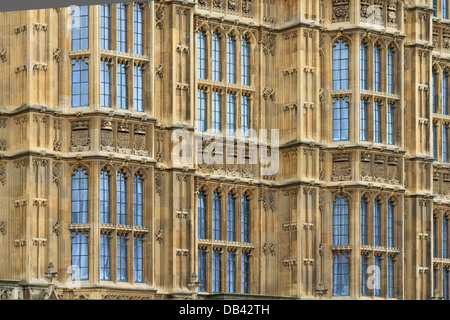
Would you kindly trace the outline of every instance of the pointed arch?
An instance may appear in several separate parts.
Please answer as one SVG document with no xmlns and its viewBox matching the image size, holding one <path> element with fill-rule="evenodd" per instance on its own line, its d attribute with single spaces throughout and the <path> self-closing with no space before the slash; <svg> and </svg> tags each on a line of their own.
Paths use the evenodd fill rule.
<svg viewBox="0 0 450 320">
<path fill-rule="evenodd" d="M 257 44 L 258 41 L 257 40 L 254 34 L 254 33 L 249 30 L 245 30 L 241 32 L 242 36 L 242 39 L 246 39 L 245 38 L 249 39 L 250 42 L 252 46 Z"/>
</svg>

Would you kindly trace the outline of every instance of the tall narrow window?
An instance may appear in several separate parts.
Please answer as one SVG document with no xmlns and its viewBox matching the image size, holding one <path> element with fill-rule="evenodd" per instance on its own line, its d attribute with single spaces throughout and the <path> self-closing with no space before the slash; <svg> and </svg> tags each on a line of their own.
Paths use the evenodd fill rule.
<svg viewBox="0 0 450 320">
<path fill-rule="evenodd" d="M 388 104 L 387 115 L 387 143 L 391 145 L 394 145 L 395 141 L 395 108 L 392 104 Z"/>
<path fill-rule="evenodd" d="M 89 106 L 89 67 L 88 63 L 89 59 L 85 58 L 86 59 L 72 59 L 72 107 L 85 107 Z"/>
<path fill-rule="evenodd" d="M 236 41 L 234 36 L 230 35 L 227 39 L 227 82 L 230 83 L 236 83 Z"/>
<path fill-rule="evenodd" d="M 374 259 L 374 263 L 376 270 L 376 277 L 374 289 L 374 295 L 378 297 L 381 297 L 382 292 L 381 287 L 382 271 L 381 270 L 382 265 L 381 264 L 381 260 L 380 256 L 375 256 Z"/>
<path fill-rule="evenodd" d="M 389 257 L 388 259 L 387 274 L 388 282 L 387 284 L 388 298 L 394 298 L 395 296 L 395 262 L 393 257 Z"/>
<path fill-rule="evenodd" d="M 433 269 L 433 296 L 436 291 L 438 283 L 438 270 L 436 266 Z"/>
<path fill-rule="evenodd" d="M 111 174 L 105 169 L 101 171 L 100 178 L 100 223 L 111 223 Z"/>
<path fill-rule="evenodd" d="M 117 51 L 122 52 L 127 52 L 127 43 L 128 39 L 127 32 L 127 8 L 126 4 L 122 3 L 118 3 L 117 6 Z"/>
<path fill-rule="evenodd" d="M 200 282 L 199 291 L 201 292 L 205 292 L 207 287 L 206 288 L 207 274 L 207 259 L 206 250 L 204 249 L 199 249 L 198 252 L 198 281 Z"/>
<path fill-rule="evenodd" d="M 433 0 L 433 17 L 437 17 L 437 0 Z"/>
<path fill-rule="evenodd" d="M 206 79 L 207 77 L 207 40 L 205 31 L 201 30 L 199 30 L 197 40 L 198 41 L 197 46 L 197 60 L 198 78 L 201 79 Z"/>
<path fill-rule="evenodd" d="M 250 293 L 250 254 L 247 252 L 243 252 L 242 255 L 242 266 L 241 270 L 242 274 L 241 278 L 242 282 L 242 288 L 241 286 L 242 292 L 243 294 L 247 294 Z"/>
<path fill-rule="evenodd" d="M 143 112 L 144 110 L 144 71 L 141 66 L 135 66 L 134 69 L 134 110 L 136 111 Z"/>
<path fill-rule="evenodd" d="M 363 90 L 368 90 L 368 49 L 367 44 L 363 42 L 360 46 L 360 88 Z"/>
<path fill-rule="evenodd" d="M 142 236 L 136 236 L 134 239 L 134 262 L 133 266 L 134 282 L 143 282 L 144 266 L 144 245 L 143 247 L 144 240 Z"/>
<path fill-rule="evenodd" d="M 375 200 L 374 205 L 374 245 L 377 246 L 381 246 L 381 201 L 379 200 Z"/>
<path fill-rule="evenodd" d="M 394 49 L 390 47 L 387 51 L 387 92 L 390 94 L 394 94 L 394 90 L 395 84 L 394 79 L 395 81 L 395 68 L 394 57 L 395 57 L 394 53 Z"/>
<path fill-rule="evenodd" d="M 449 300 L 449 268 L 444 268 L 443 271 L 443 299 L 445 300 Z"/>
<path fill-rule="evenodd" d="M 213 91 L 213 103 L 212 118 L 212 122 L 213 132 L 218 133 L 222 132 L 221 131 L 221 94 L 217 91 Z"/>
<path fill-rule="evenodd" d="M 227 94 L 227 134 L 231 135 L 235 135 L 236 125 L 236 97 L 234 93 L 231 93 Z"/>
<path fill-rule="evenodd" d="M 144 182 L 143 177 L 141 174 L 137 174 L 134 176 L 133 187 L 133 207 L 134 225 L 137 226 L 143 226 L 144 221 Z"/>
<path fill-rule="evenodd" d="M 368 245 L 368 203 L 366 199 L 367 198 L 362 198 L 361 201 L 361 206 L 360 211 L 361 211 L 360 215 L 361 233 L 361 245 Z"/>
<path fill-rule="evenodd" d="M 447 216 L 444 216 L 442 222 L 443 229 L 442 234 L 442 256 L 444 259 L 448 259 L 449 257 L 449 249 L 448 245 L 449 241 L 449 221 Z"/>
<path fill-rule="evenodd" d="M 374 48 L 374 65 L 373 69 L 374 79 L 374 91 L 380 92 L 381 90 L 381 47 L 377 44 Z"/>
<path fill-rule="evenodd" d="M 100 39 L 101 49 L 106 50 L 111 50 L 111 5 L 109 4 L 104 4 L 100 6 L 101 22 L 101 26 Z"/>
<path fill-rule="evenodd" d="M 117 66 L 117 108 L 120 109 L 128 109 L 128 69 L 126 65 L 122 63 L 118 63 Z"/>
<path fill-rule="evenodd" d="M 111 238 L 109 234 L 101 234 L 100 244 L 101 248 L 100 257 L 100 279 L 103 280 L 111 280 L 111 242 L 110 240 Z"/>
<path fill-rule="evenodd" d="M 72 269 L 72 280 L 89 280 L 89 259 L 88 236 L 88 232 L 72 232 L 71 235 L 72 236 L 71 243 L 71 265 L 76 267 Z"/>
<path fill-rule="evenodd" d="M 117 176 L 117 197 L 116 195 L 117 201 L 117 224 L 120 225 L 127 225 L 127 179 L 126 174 L 122 171 L 120 171 Z"/>
<path fill-rule="evenodd" d="M 442 0 L 442 17 L 443 19 L 447 19 L 449 18 L 448 5 L 448 0 Z"/>
<path fill-rule="evenodd" d="M 363 141 L 368 141 L 368 101 L 366 100 L 361 100 L 360 105 L 360 140 Z"/>
<path fill-rule="evenodd" d="M 364 255 L 361 255 L 360 268 L 360 284 L 361 284 L 360 288 L 360 292 L 361 296 L 367 296 L 368 294 L 368 287 L 367 283 L 368 275 L 367 276 L 368 262 L 369 257 L 370 256 L 362 254 Z"/>
<path fill-rule="evenodd" d="M 438 129 L 436 124 L 433 124 L 433 157 L 436 161 L 438 157 Z"/>
<path fill-rule="evenodd" d="M 206 194 L 203 190 L 199 192 L 198 197 L 198 238 L 201 239 L 206 239 L 207 237 L 207 199 Z"/>
<path fill-rule="evenodd" d="M 220 193 L 216 192 L 213 195 L 213 240 L 221 240 L 221 219 L 222 213 L 221 215 L 222 208 L 221 197 Z"/>
<path fill-rule="evenodd" d="M 72 8 L 72 51 L 79 50 L 87 50 L 89 47 L 89 6 L 77 6 Z"/>
<path fill-rule="evenodd" d="M 230 241 L 236 241 L 236 202 L 235 197 L 231 192 L 228 196 L 227 207 L 227 240 Z"/>
<path fill-rule="evenodd" d="M 346 42 L 341 39 L 334 44 L 333 51 L 333 90 L 344 90 L 349 88 L 349 50 L 347 42 Z"/>
<path fill-rule="evenodd" d="M 333 205 L 333 245 L 349 245 L 349 214 L 348 210 L 349 208 L 348 199 L 342 195 L 340 195 L 335 201 Z"/>
<path fill-rule="evenodd" d="M 448 125 L 446 124 L 444 124 L 442 128 L 442 152 L 443 162 L 449 162 L 448 142 Z"/>
<path fill-rule="evenodd" d="M 250 41 L 248 38 L 244 37 L 242 41 L 241 48 L 241 77 L 242 85 L 249 86 L 250 86 L 251 74 L 251 70 L 250 49 Z"/>
<path fill-rule="evenodd" d="M 236 293 L 236 256 L 235 252 L 230 251 L 228 252 L 227 267 L 227 292 L 230 293 Z"/>
<path fill-rule="evenodd" d="M 348 97 L 343 98 L 333 98 L 333 141 L 347 141 L 349 138 L 349 108 Z"/>
<path fill-rule="evenodd" d="M 250 223 L 251 216 L 250 207 L 250 198 L 247 194 L 242 197 L 242 205 L 241 209 L 242 211 L 241 215 L 242 223 L 241 229 L 242 235 L 241 241 L 246 243 L 250 242 L 250 230 L 251 232 Z"/>
<path fill-rule="evenodd" d="M 378 143 L 382 143 L 382 123 L 381 119 L 382 115 L 381 107 L 381 103 L 375 100 L 374 105 L 374 141 Z"/>
<path fill-rule="evenodd" d="M 101 101 L 101 106 L 104 107 L 111 107 L 111 65 L 109 61 L 103 60 L 101 63 L 101 78 L 100 80 L 101 84 L 100 83 L 101 91 L 100 95 Z"/>
<path fill-rule="evenodd" d="M 437 254 L 438 252 L 438 231 L 437 226 L 438 222 L 437 217 L 435 214 L 433 217 L 433 257 L 435 257 L 435 258 L 439 255 Z"/>
<path fill-rule="evenodd" d="M 212 275 L 213 289 L 213 293 L 220 293 L 222 290 L 222 284 L 221 286 L 222 278 L 222 253 L 217 250 L 213 250 L 213 270 Z"/>
<path fill-rule="evenodd" d="M 395 236 L 394 238 L 395 232 L 395 204 L 392 200 L 388 202 L 387 211 L 387 247 L 390 248 L 394 248 L 395 240 Z"/>
<path fill-rule="evenodd" d="M 446 115 L 450 114 L 448 113 L 449 97 L 449 77 L 447 72 L 445 72 L 443 73 L 442 84 L 442 114 Z"/>
<path fill-rule="evenodd" d="M 204 132 L 207 130 L 207 98 L 206 91 L 203 89 L 198 89 L 198 99 L 197 114 L 198 112 L 197 126 L 199 131 Z"/>
<path fill-rule="evenodd" d="M 214 32 L 212 40 L 212 73 L 213 81 L 221 81 L 222 75 L 222 51 L 221 38 L 219 34 Z"/>
<path fill-rule="evenodd" d="M 88 223 L 88 178 L 87 171 L 81 167 L 80 167 L 73 171 L 72 175 L 71 184 L 71 223 Z"/>
<path fill-rule="evenodd" d="M 141 55 L 145 54 L 144 53 L 144 8 L 139 3 L 135 3 L 134 6 L 134 41 L 134 54 Z"/>
<path fill-rule="evenodd" d="M 433 113 L 437 113 L 438 98 L 437 85 L 437 75 L 436 71 L 433 70 L 432 77 L 432 111 Z"/>
<path fill-rule="evenodd" d="M 333 296 L 348 296 L 350 293 L 350 281 L 349 266 L 348 253 L 334 253 L 333 256 Z"/>
<path fill-rule="evenodd" d="M 128 274 L 127 276 L 128 271 L 127 264 L 127 236 L 125 235 L 119 235 L 117 238 L 117 281 L 127 281 L 128 279 Z"/>
<path fill-rule="evenodd" d="M 242 135 L 244 138 L 248 138 L 250 136 L 251 120 L 251 105 L 250 107 L 251 101 L 250 96 L 244 95 L 243 94 L 242 99 L 241 108 L 242 106 L 241 113 Z"/>
</svg>

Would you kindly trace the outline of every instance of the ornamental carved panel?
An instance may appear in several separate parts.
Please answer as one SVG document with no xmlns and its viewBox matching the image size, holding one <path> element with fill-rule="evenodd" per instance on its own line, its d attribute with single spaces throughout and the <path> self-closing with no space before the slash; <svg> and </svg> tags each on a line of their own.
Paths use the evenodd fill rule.
<svg viewBox="0 0 450 320">
<path fill-rule="evenodd" d="M 349 11 L 349 0 L 333 0 L 333 6 L 332 11 L 333 9 L 332 22 L 334 23 L 343 22 L 347 22 L 350 20 Z"/>
<path fill-rule="evenodd" d="M 89 121 L 83 120 L 81 121 L 76 121 L 72 123 L 72 127 L 70 147 L 70 151 L 73 152 L 89 151 L 90 149 L 89 125 Z"/>
<path fill-rule="evenodd" d="M 337 155 L 333 155 L 332 180 L 333 181 L 346 181 L 351 180 L 351 174 L 352 174 L 350 162 L 350 154 L 335 154 Z"/>
</svg>

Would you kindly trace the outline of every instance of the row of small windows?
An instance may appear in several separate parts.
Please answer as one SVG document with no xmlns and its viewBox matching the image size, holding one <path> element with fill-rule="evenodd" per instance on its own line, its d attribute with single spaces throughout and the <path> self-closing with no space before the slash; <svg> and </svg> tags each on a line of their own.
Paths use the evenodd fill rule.
<svg viewBox="0 0 450 320">
<path fill-rule="evenodd" d="M 72 50 L 89 50 L 89 6 L 74 7 L 72 11 Z M 133 8 L 133 54 L 144 55 L 144 8 L 138 3 L 134 3 Z M 120 3 L 116 5 L 117 7 L 117 15 L 116 19 L 117 33 L 117 51 L 122 52 L 128 52 L 128 37 L 127 4 Z M 111 4 L 105 4 L 100 6 L 100 41 L 101 49 L 108 50 L 112 50 L 111 39 L 111 32 L 112 28 L 111 17 Z"/>
<path fill-rule="evenodd" d="M 213 33 L 212 40 L 211 69 L 212 81 L 222 81 L 222 65 L 224 58 L 222 55 L 222 44 L 221 35 L 218 33 Z M 236 51 L 237 53 L 236 43 L 236 39 L 234 35 L 228 35 L 226 41 L 226 63 L 227 77 L 226 79 L 228 83 L 235 84 L 237 80 L 236 77 L 237 72 L 236 68 L 237 64 Z M 198 79 L 208 79 L 208 68 L 207 37 L 205 31 L 199 30 L 198 34 L 197 55 L 197 61 Z M 243 37 L 241 44 L 241 85 L 250 86 L 251 71 L 250 52 L 250 39 Z"/>
<path fill-rule="evenodd" d="M 208 273 L 211 272 L 212 290 L 213 293 L 220 293 L 224 292 L 231 293 L 237 293 L 237 278 L 238 274 L 237 269 L 237 253 L 229 250 L 226 254 L 216 248 L 212 252 L 211 262 L 208 264 L 208 254 L 206 249 L 199 249 L 198 254 L 198 279 L 200 283 L 199 290 L 200 292 L 204 292 L 208 291 Z M 242 252 L 241 257 L 241 270 L 240 274 L 241 288 L 241 293 L 246 294 L 250 293 L 250 253 L 246 252 Z M 223 271 L 223 264 L 222 260 L 226 258 L 226 291 L 222 284 L 224 274 Z"/>
</svg>

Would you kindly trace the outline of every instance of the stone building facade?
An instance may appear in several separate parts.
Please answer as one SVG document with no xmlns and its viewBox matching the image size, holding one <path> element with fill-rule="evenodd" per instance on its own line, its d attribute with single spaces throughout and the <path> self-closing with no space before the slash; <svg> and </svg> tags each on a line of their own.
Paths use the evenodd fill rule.
<svg viewBox="0 0 450 320">
<path fill-rule="evenodd" d="M 448 0 L 183 0 L 168 0 L 0 13 L 0 292 L 2 299 L 219 299 L 223 298 L 342 299 L 448 299 L 449 268 L 448 223 L 450 212 L 449 116 L 450 24 Z M 182 165 L 174 161 L 173 150 L 180 141 L 172 136 L 181 129 L 189 133 L 190 145 L 199 145 L 203 155 L 210 143 L 202 137 L 218 137 L 205 129 L 226 129 L 254 129 L 250 135 L 227 135 L 226 148 L 217 148 L 215 155 L 236 160 L 240 152 L 247 162 L 196 163 L 194 153 Z M 279 143 L 268 151 L 280 155 L 277 174 L 264 174 L 261 163 L 251 164 L 250 154 L 265 144 L 255 136 L 260 129 L 279 130 Z"/>
</svg>

